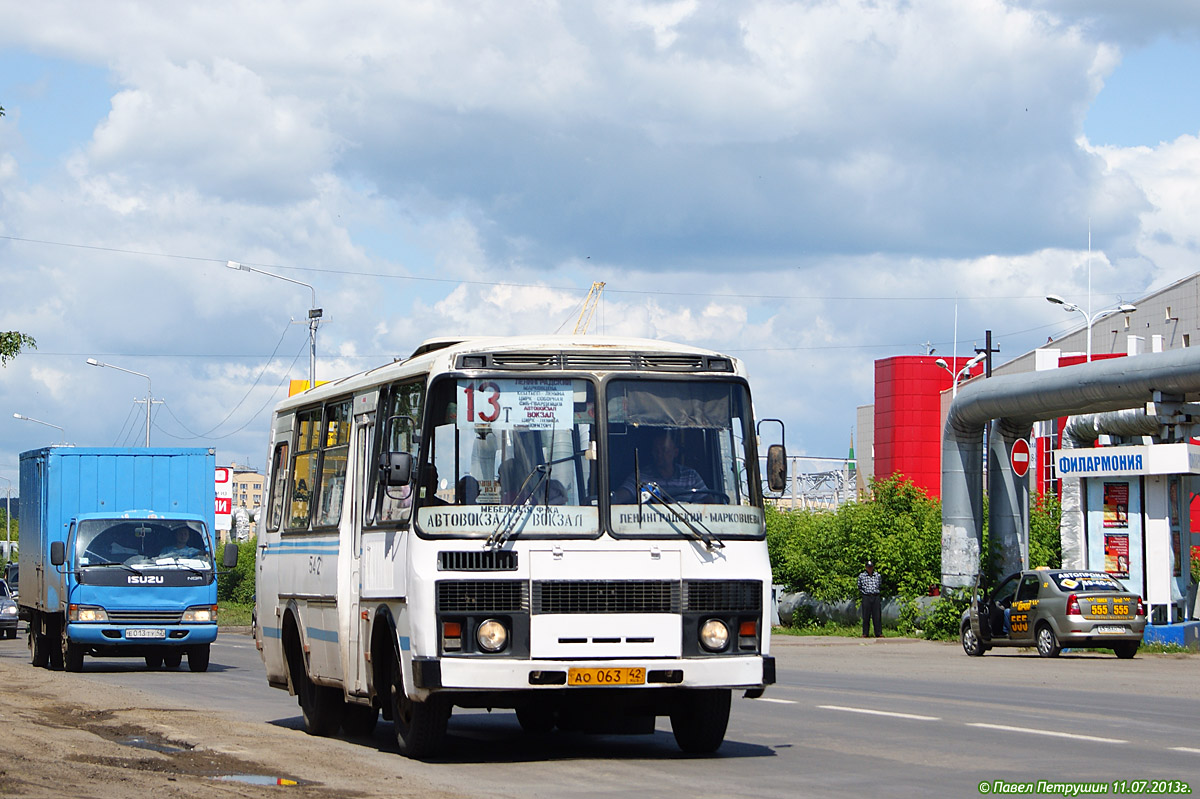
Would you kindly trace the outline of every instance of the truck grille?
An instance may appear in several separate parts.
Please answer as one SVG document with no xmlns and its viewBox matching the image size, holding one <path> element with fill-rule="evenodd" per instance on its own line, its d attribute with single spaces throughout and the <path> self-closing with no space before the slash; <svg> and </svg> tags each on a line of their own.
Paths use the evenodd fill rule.
<svg viewBox="0 0 1200 799">
<path fill-rule="evenodd" d="M 176 625 L 181 624 L 182 612 L 142 611 L 136 611 L 108 610 L 108 618 L 111 623 L 120 624 L 133 624 Z"/>
<path fill-rule="evenodd" d="M 520 612 L 528 608 L 527 584 L 523 581 L 509 580 L 481 580 L 451 581 L 447 580 L 436 583 L 438 613 Z"/>
<path fill-rule="evenodd" d="M 541 581 L 533 583 L 532 613 L 537 614 L 639 613 L 680 613 L 680 583 L 676 581 L 635 580 L 631 581 L 605 580 L 585 580 L 581 581 Z"/>
<path fill-rule="evenodd" d="M 685 582 L 684 610 L 688 611 L 709 613 L 733 611 L 761 611 L 762 589 L 762 581 L 724 581 L 707 580 Z"/>
</svg>

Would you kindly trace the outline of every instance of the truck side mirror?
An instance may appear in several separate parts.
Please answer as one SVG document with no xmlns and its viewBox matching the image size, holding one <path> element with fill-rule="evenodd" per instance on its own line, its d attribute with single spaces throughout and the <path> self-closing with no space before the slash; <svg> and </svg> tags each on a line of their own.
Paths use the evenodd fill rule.
<svg viewBox="0 0 1200 799">
<path fill-rule="evenodd" d="M 385 486 L 392 487 L 405 486 L 411 482 L 412 470 L 412 457 L 410 453 L 404 452 L 387 452 L 382 454 L 380 463 L 381 479 Z"/>
<path fill-rule="evenodd" d="M 768 447 L 767 458 L 767 480 L 769 489 L 774 492 L 781 492 L 786 488 L 787 476 L 786 450 L 783 445 L 776 444 Z"/>
<path fill-rule="evenodd" d="M 61 566 L 66 562 L 65 551 L 65 543 L 61 541 L 55 541 L 51 543 L 50 556 L 52 566 Z"/>
<path fill-rule="evenodd" d="M 237 565 L 239 553 L 239 548 L 235 542 L 230 542 L 225 545 L 222 558 L 223 564 L 224 569 L 232 569 Z"/>
</svg>

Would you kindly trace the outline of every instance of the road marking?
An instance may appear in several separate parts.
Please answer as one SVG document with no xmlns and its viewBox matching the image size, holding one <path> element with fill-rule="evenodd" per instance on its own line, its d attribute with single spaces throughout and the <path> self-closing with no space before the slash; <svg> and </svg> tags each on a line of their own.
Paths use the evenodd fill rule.
<svg viewBox="0 0 1200 799">
<path fill-rule="evenodd" d="M 1200 749 L 1195 748 L 1183 747 L 1171 747 L 1171 751 L 1176 751 L 1194 754 L 1200 754 Z"/>
<path fill-rule="evenodd" d="M 793 700 L 780 699 L 776 698 L 760 697 L 756 700 L 758 701 L 770 703 L 785 704 L 797 704 L 797 702 Z"/>
<path fill-rule="evenodd" d="M 819 708 L 833 710 L 856 713 L 882 716 L 914 720 L 933 721 L 941 720 L 937 717 L 903 713 L 883 711 L 871 709 L 829 705 L 820 705 Z"/>
<path fill-rule="evenodd" d="M 967 726 L 1004 731 L 1018 732 L 1022 733 L 1079 740 L 1123 744 L 1129 742 L 1122 739 L 1115 739 L 1055 731 L 982 723 L 968 723 Z"/>
</svg>

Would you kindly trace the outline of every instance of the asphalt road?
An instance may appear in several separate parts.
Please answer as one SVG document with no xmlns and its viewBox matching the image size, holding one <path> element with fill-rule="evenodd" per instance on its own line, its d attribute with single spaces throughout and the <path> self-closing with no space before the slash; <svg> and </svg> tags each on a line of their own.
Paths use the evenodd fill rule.
<svg viewBox="0 0 1200 799">
<path fill-rule="evenodd" d="M 1195 689 L 1200 657 L 1145 655 L 1123 662 L 1110 655 L 1068 652 L 1052 661 L 1015 649 L 968 659 L 956 645 L 900 639 L 872 640 L 774 637 L 780 680 L 761 700 L 736 698 L 726 743 L 714 757 L 694 758 L 678 752 L 665 719 L 653 736 L 524 735 L 511 712 L 455 711 L 446 756 L 436 763 L 405 763 L 412 774 L 470 796 L 605 797 L 635 793 L 656 797 L 739 796 L 980 796 L 980 783 L 1104 782 L 1113 794 L 1113 780 L 1179 781 L 1182 785 L 1159 786 L 1200 793 L 1200 694 Z M 302 731 L 296 700 L 268 686 L 251 638 L 223 632 L 215 646 L 209 673 L 146 672 L 140 660 L 86 660 L 84 679 L 146 690 L 184 708 L 200 709 Z M 397 756 L 390 747 L 391 724 L 381 722 L 372 741 L 352 744 L 393 769 Z M 0 642 L 0 658 L 28 659 L 22 640 Z"/>
</svg>

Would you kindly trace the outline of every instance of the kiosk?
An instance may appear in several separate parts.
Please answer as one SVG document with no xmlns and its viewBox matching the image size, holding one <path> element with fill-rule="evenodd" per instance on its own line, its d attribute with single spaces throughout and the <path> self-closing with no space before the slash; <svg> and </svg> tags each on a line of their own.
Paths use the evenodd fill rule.
<svg viewBox="0 0 1200 799">
<path fill-rule="evenodd" d="M 1085 536 L 1084 563 L 1070 565 L 1107 572 L 1143 595 L 1151 625 L 1169 625 L 1188 621 L 1192 616 L 1188 600 L 1193 590 L 1190 572 L 1191 535 L 1189 509 L 1195 476 L 1200 476 L 1200 445 L 1185 443 L 1054 450 L 1056 473 L 1061 479 L 1081 478 Z M 1149 626 L 1145 638 L 1152 639 Z"/>
</svg>

